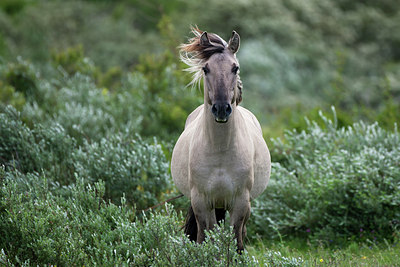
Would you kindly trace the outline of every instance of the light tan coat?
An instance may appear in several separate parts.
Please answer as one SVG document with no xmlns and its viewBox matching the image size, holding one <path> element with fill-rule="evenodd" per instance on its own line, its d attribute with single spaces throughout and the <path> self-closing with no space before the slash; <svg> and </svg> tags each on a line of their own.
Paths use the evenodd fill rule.
<svg viewBox="0 0 400 267">
<path fill-rule="evenodd" d="M 262 135 L 261 127 L 255 116 L 248 110 L 237 105 L 241 99 L 241 90 L 238 86 L 238 72 L 239 66 L 235 54 L 239 47 L 239 35 L 234 31 L 228 44 L 216 35 L 209 35 L 198 30 L 196 38 L 192 39 L 192 43 L 182 47 L 186 51 L 194 51 L 197 58 L 184 58 L 188 64 L 193 64 L 192 69 L 199 68 L 203 73 L 196 73 L 196 77 L 204 77 L 204 104 L 196 108 L 188 117 L 185 127 L 174 148 L 172 156 L 171 171 L 174 182 L 178 189 L 190 199 L 197 225 L 197 242 L 202 242 L 205 238 L 204 230 L 212 228 L 217 221 L 215 209 L 223 209 L 230 212 L 230 223 L 233 227 L 237 240 L 239 251 L 243 250 L 243 237 L 246 233 L 245 224 L 250 215 L 250 201 L 262 193 L 266 187 L 269 180 L 271 167 L 269 151 Z"/>
</svg>

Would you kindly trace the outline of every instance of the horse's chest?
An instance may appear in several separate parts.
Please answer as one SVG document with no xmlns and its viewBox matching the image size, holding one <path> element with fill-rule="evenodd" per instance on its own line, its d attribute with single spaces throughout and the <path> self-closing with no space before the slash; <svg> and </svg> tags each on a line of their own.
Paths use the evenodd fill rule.
<svg viewBox="0 0 400 267">
<path fill-rule="evenodd" d="M 250 190 L 253 182 L 253 174 L 252 161 L 250 155 L 236 153 L 230 152 L 220 152 L 218 153 L 209 153 L 201 155 L 198 153 L 194 153 L 190 159 L 190 182 L 191 188 L 195 188 L 197 192 L 207 197 L 218 206 L 225 205 L 236 195 L 240 194 L 246 189 Z"/>
</svg>

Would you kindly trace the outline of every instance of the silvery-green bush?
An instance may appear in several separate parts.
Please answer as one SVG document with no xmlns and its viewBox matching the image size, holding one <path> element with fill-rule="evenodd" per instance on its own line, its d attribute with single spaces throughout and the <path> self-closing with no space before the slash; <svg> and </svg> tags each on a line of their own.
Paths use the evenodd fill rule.
<svg viewBox="0 0 400 267">
<path fill-rule="evenodd" d="M 112 76 L 112 72 L 102 73 L 95 68 L 86 70 L 80 70 L 86 68 L 84 62 L 86 58 L 81 55 L 76 58 L 72 56 L 71 63 L 75 66 L 70 70 L 65 70 L 66 67 L 57 62 L 53 62 L 54 66 L 49 64 L 45 71 L 39 72 L 39 67 L 21 59 L 11 64 L 0 64 L 0 87 L 6 89 L 0 92 L 0 100 L 6 103 L 0 103 L 0 107 L 4 108 L 7 104 L 16 103 L 24 121 L 32 128 L 37 124 L 41 124 L 45 127 L 51 127 L 55 124 L 61 125 L 71 137 L 75 138 L 78 144 L 82 144 L 84 139 L 94 141 L 123 132 L 133 135 L 138 133 L 145 137 L 157 137 L 167 141 L 177 138 L 183 128 L 186 117 L 201 102 L 200 93 L 186 87 L 187 81 L 186 77 L 177 63 L 177 58 L 167 52 L 159 56 L 148 56 L 143 58 L 135 71 L 125 73 L 117 72 L 113 82 L 103 82 Z"/>
<path fill-rule="evenodd" d="M 50 177 L 49 184 L 56 186 L 67 186 L 75 183 L 77 179 L 83 179 L 87 184 L 102 181 L 106 184 L 104 197 L 118 204 L 124 193 L 130 205 L 135 205 L 139 210 L 158 203 L 160 198 L 170 187 L 168 168 L 168 162 L 161 146 L 154 137 L 153 142 L 142 140 L 139 135 L 130 136 L 129 132 L 116 134 L 96 142 L 86 140 L 79 146 L 77 140 L 70 136 L 60 124 L 54 123 L 48 126 L 37 124 L 32 130 L 22 121 L 21 114 L 9 105 L 0 114 L 0 164 L 8 171 L 17 170 L 22 173 L 27 174 L 36 172 Z"/>
<path fill-rule="evenodd" d="M 168 171 L 169 165 L 161 148 L 157 141 L 153 144 L 148 143 L 143 140 L 137 135 L 135 139 L 124 137 L 120 135 L 116 135 L 107 139 L 103 138 L 98 142 L 89 143 L 85 142 L 83 147 L 78 149 L 73 153 L 74 167 L 77 176 L 84 178 L 92 183 L 102 180 L 106 183 L 105 197 L 111 199 L 118 204 L 123 192 L 127 200 L 131 205 L 135 205 L 139 208 L 145 208 L 153 205 L 159 202 L 157 198 L 163 194 L 170 186 L 170 177 Z"/>
<path fill-rule="evenodd" d="M 240 255 L 236 253 L 236 242 L 231 228 L 222 226 L 207 233 L 206 242 L 200 245 L 190 241 L 184 234 L 182 229 L 183 219 L 182 214 L 177 214 L 171 206 L 165 206 L 164 212 L 146 213 L 138 220 L 131 207 L 126 205 L 126 199 L 121 197 L 121 205 L 115 205 L 104 200 L 105 184 L 101 181 L 88 186 L 83 180 L 78 180 L 76 184 L 69 186 L 69 196 L 59 196 L 54 189 L 48 186 L 48 178 L 37 173 L 24 174 L 17 172 L 6 172 L 4 168 L 0 168 L 0 263 L 28 266 L 45 265 L 91 266 L 95 265 L 106 266 L 255 266 L 268 263 L 279 263 L 279 266 L 300 266 L 302 259 L 286 258 L 275 252 L 268 252 L 261 258 L 250 257 L 247 253 Z"/>
<path fill-rule="evenodd" d="M 72 154 L 73 149 L 76 148 L 76 141 L 67 134 L 62 126 L 56 123 L 49 127 L 44 127 L 38 123 L 32 130 L 22 121 L 21 114 L 10 105 L 0 111 L 0 163 L 8 170 L 17 169 L 23 173 L 44 171 L 54 177 L 54 180 L 62 184 L 70 183 L 70 179 L 73 171 Z"/>
<path fill-rule="evenodd" d="M 360 240 L 374 240 L 391 239 L 393 234 L 399 226 L 400 210 L 400 135 L 395 124 L 393 131 L 383 130 L 378 123 L 368 124 L 360 122 L 344 128 L 338 128 L 335 120 L 329 120 L 320 114 L 325 123 L 321 125 L 308 121 L 308 130 L 300 132 L 287 131 L 284 141 L 277 139 L 273 140 L 272 160 L 274 160 L 270 184 L 265 193 L 253 204 L 251 228 L 265 238 L 275 238 L 279 236 L 293 237 L 297 236 L 306 237 L 313 241 L 332 243 L 339 242 L 349 238 Z"/>
<path fill-rule="evenodd" d="M 70 136 L 74 137 L 80 144 L 85 139 L 91 141 L 97 141 L 104 137 L 124 131 L 130 131 L 132 134 L 141 132 L 141 126 L 140 124 L 144 107 L 140 95 L 139 90 L 136 86 L 145 86 L 145 83 L 139 74 L 130 76 L 124 79 L 121 91 L 117 93 L 111 93 L 105 88 L 98 88 L 91 77 L 76 72 L 72 77 L 67 76 L 65 77 L 55 76 L 56 79 L 50 79 L 44 80 L 39 83 L 38 90 L 43 99 L 42 103 L 32 101 L 26 104 L 22 111 L 24 119 L 30 123 L 35 124 L 40 123 L 47 127 L 51 127 L 55 123 L 60 124 Z"/>
</svg>

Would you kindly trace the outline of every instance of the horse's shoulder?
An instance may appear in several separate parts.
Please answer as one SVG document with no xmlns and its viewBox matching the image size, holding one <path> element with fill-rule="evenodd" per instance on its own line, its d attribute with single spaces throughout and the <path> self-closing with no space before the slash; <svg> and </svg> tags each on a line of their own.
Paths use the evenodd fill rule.
<svg viewBox="0 0 400 267">
<path fill-rule="evenodd" d="M 262 135 L 262 129 L 260 124 L 256 117 L 252 112 L 245 108 L 240 106 L 237 107 L 238 110 L 242 115 L 246 121 L 248 123 L 252 126 L 254 126 Z"/>
<path fill-rule="evenodd" d="M 200 115 L 203 110 L 203 108 L 204 104 L 203 104 L 199 106 L 196 109 L 190 113 L 186 120 L 185 125 L 185 129 Z"/>
</svg>

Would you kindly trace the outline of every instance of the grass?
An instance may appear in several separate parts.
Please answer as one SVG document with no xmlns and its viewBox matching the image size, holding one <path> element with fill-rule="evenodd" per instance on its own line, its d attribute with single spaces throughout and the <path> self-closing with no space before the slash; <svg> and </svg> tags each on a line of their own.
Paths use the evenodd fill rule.
<svg viewBox="0 0 400 267">
<path fill-rule="evenodd" d="M 391 244 L 387 243 L 378 245 L 371 242 L 360 244 L 354 242 L 349 244 L 347 247 L 338 249 L 321 246 L 312 246 L 309 244 L 305 244 L 303 240 L 284 242 L 270 242 L 266 243 L 259 240 L 258 241 L 246 246 L 246 248 L 249 254 L 257 258 L 262 258 L 264 254 L 270 251 L 279 251 L 283 257 L 303 258 L 303 262 L 302 266 L 400 266 L 400 243 Z"/>
</svg>

